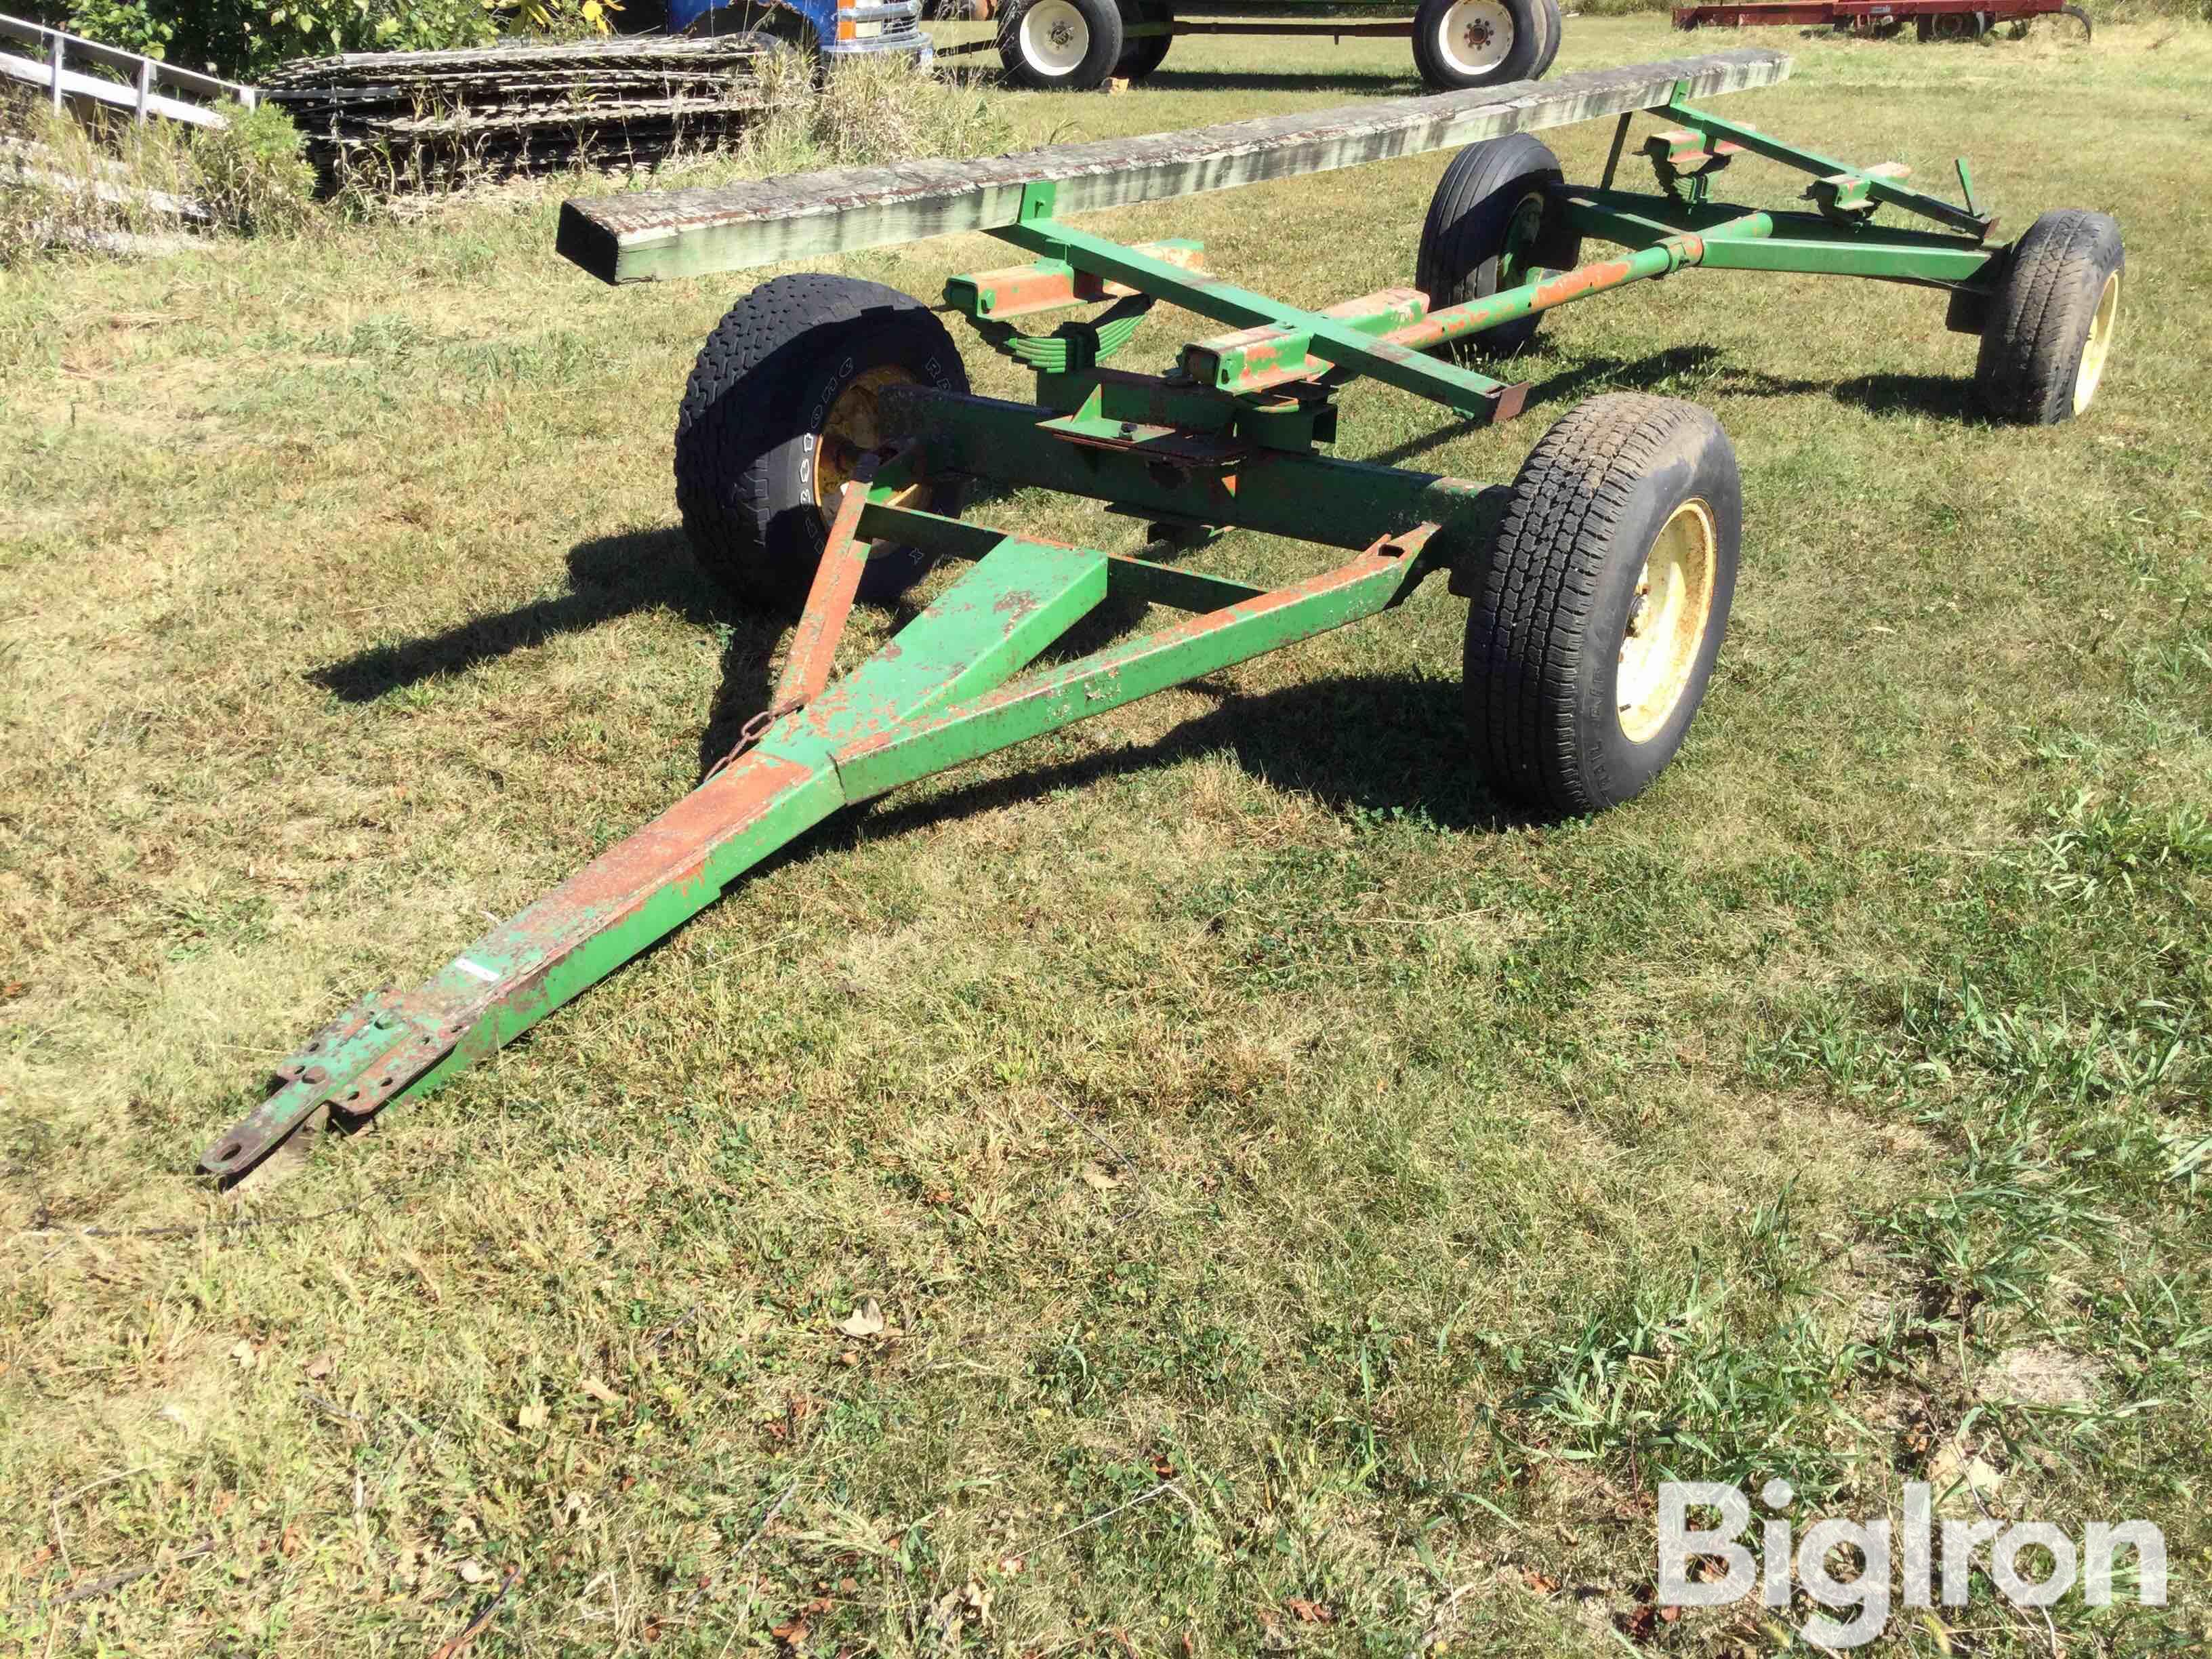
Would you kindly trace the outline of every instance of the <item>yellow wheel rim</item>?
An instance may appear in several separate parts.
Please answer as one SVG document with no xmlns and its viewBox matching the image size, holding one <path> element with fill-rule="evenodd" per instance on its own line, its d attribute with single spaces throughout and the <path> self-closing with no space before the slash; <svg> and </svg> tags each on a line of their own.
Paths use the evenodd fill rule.
<svg viewBox="0 0 2212 1659">
<path fill-rule="evenodd" d="M 833 401 L 815 441 L 814 477 L 817 507 L 826 517 L 834 515 L 844 484 L 850 480 L 861 457 L 883 443 L 878 421 L 878 398 L 886 386 L 918 384 L 914 375 L 898 364 L 874 368 L 858 375 Z M 910 505 L 921 487 L 914 484 L 893 497 L 896 505 Z"/>
<path fill-rule="evenodd" d="M 1661 529 L 1647 554 L 1620 647 L 1615 701 L 1623 731 L 1631 742 L 1647 742 L 1664 726 L 1681 701 L 1692 674 L 1711 617 L 1717 564 L 1717 534 L 1712 510 L 1702 498 L 1693 498 L 1677 507 Z"/>
<path fill-rule="evenodd" d="M 2088 407 L 2094 396 L 2106 366 L 2116 325 L 2120 295 L 2121 272 L 2116 269 L 2106 277 L 2081 357 L 2073 398 L 2073 412 L 2078 416 Z"/>
</svg>

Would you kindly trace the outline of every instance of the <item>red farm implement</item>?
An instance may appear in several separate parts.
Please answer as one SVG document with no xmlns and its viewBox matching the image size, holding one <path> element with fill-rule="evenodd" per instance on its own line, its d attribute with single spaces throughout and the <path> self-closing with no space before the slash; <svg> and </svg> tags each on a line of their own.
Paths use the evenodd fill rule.
<svg viewBox="0 0 2212 1659">
<path fill-rule="evenodd" d="M 1530 397 L 1510 359 L 1552 308 L 1692 270 L 1830 274 L 1935 289 L 1953 328 L 1980 337 L 1976 383 L 1992 415 L 2033 426 L 2087 410 L 2104 373 L 2121 295 L 2122 247 L 2112 220 L 2080 209 L 2046 213 L 2004 246 L 1960 166 L 1960 202 L 1911 189 L 1898 165 L 1853 166 L 1712 112 L 1709 99 L 1782 81 L 1788 58 L 1748 49 L 1472 93 L 1364 105 L 981 161 L 921 162 L 566 204 L 558 248 L 609 283 L 688 278 L 973 231 L 1012 245 L 1021 262 L 951 276 L 942 307 L 1036 377 L 1033 401 L 973 396 L 956 342 L 932 309 L 890 288 L 836 275 L 781 275 L 741 296 L 697 355 L 674 441 L 678 501 L 697 558 L 738 605 L 799 616 L 779 687 L 742 742 L 690 794 L 404 993 L 370 995 L 277 1066 L 274 1093 L 206 1152 L 204 1171 L 234 1178 L 319 1117 L 351 1126 L 444 1081 L 525 1031 L 720 897 L 758 862 L 843 807 L 1322 632 L 1382 617 L 1441 586 L 1468 602 L 1463 654 L 1468 751 L 1499 795 L 1559 815 L 1596 812 L 1638 795 L 1674 757 L 1707 686 L 1737 579 L 1741 493 L 1729 441 L 1704 409 L 1645 394 L 1599 395 L 1569 409 L 1537 441 L 1511 481 L 1488 483 L 1331 456 L 1340 392 L 1363 375 L 1407 390 L 1477 422 L 1511 418 Z M 1195 242 L 1118 243 L 1073 222 L 1087 211 L 1453 149 L 1431 204 L 1413 281 L 1306 311 L 1209 272 Z M 1061 544 L 963 520 L 963 494 L 974 484 L 1060 491 L 1103 503 L 1147 529 L 1126 550 Z M 839 676 L 832 655 L 855 599 L 893 596 L 939 561 L 964 568 L 880 650 Z M 1263 587 L 1204 557 L 1243 531 L 1335 550 L 1304 580 Z M 1160 300 L 1218 324 L 1157 375 L 1109 365 Z M 1109 597 L 1142 599 L 1183 619 L 1038 668 L 1031 665 Z M 1601 179 L 1571 184 L 1534 130 L 1607 116 L 1618 121 Z M 1747 159 L 1802 174 L 1807 210 L 1754 210 L 1723 203 L 1714 185 Z M 1654 175 L 1649 191 L 1619 188 L 1617 169 L 1634 154 Z M 1073 312 L 1048 333 L 1021 325 Z"/>
<path fill-rule="evenodd" d="M 2005 25 L 2019 35 L 2038 17 L 2064 18 L 2086 43 L 2094 33 L 2087 12 L 2060 0 L 1753 0 L 1750 3 L 1675 6 L 1671 15 L 1676 27 L 1812 26 L 1887 37 L 1899 33 L 1909 21 L 1921 40 L 1972 40 Z"/>
</svg>

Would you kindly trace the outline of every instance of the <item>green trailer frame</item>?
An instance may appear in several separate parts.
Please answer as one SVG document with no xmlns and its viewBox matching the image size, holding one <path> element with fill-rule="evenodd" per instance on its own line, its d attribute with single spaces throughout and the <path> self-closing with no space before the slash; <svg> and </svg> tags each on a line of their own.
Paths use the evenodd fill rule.
<svg viewBox="0 0 2212 1659">
<path fill-rule="evenodd" d="M 1696 267 L 1856 276 L 1945 290 L 1954 326 L 1972 330 L 2000 300 L 2014 249 L 1996 246 L 1962 162 L 1960 203 L 1908 188 L 1898 167 L 1855 167 L 1711 112 L 1700 99 L 1784 79 L 1785 57 L 1744 50 L 1510 88 L 1244 123 L 1109 146 L 1070 146 L 962 166 L 922 163 L 659 196 L 620 196 L 566 204 L 560 250 L 611 283 L 732 270 L 957 230 L 985 230 L 1030 257 L 1027 264 L 952 276 L 945 306 L 1036 375 L 1033 404 L 893 385 L 879 398 L 880 435 L 836 501 L 781 684 L 744 745 L 661 816 L 470 946 L 412 992 L 370 995 L 276 1066 L 274 1091 L 201 1159 L 206 1174 L 236 1179 L 307 1123 L 361 1124 L 392 1102 L 424 1093 L 518 1036 L 721 896 L 749 869 L 842 807 L 1264 653 L 1404 605 L 1431 574 L 1463 594 L 1480 580 L 1510 488 L 1328 456 L 1339 388 L 1360 375 L 1407 389 L 1476 422 L 1512 417 L 1530 388 L 1436 351 L 1513 319 Z M 1619 254 L 1563 272 L 1528 261 L 1524 279 L 1465 303 L 1432 307 L 1421 290 L 1393 287 L 1316 312 L 1292 307 L 1200 270 L 1194 244 L 1124 245 L 1068 222 L 1070 212 L 1353 164 L 1607 115 L 1619 118 L 1601 182 L 1548 189 L 1547 223 L 1618 245 Z M 1045 488 L 1103 501 L 1152 526 L 1134 551 L 1059 545 L 922 509 L 915 489 L 951 478 Z M 868 560 L 897 544 L 969 567 L 874 656 L 833 681 L 830 659 Z M 1301 582 L 1273 588 L 1194 568 L 1182 556 L 1235 529 L 1293 538 L 1345 553 Z M 1187 344 L 1167 374 L 1136 375 L 1107 365 L 1150 305 L 1163 299 L 1224 325 L 1224 333 Z M 1031 672 L 1029 666 L 1104 599 L 1126 595 L 1185 613 L 1181 622 Z M 1806 175 L 1808 211 L 1747 210 L 1717 201 L 1711 186 L 1733 158 L 1749 155 Z M 1617 187 L 1636 117 L 1661 122 L 1639 147 L 1657 182 L 1644 194 Z M 1105 309 L 1046 336 L 1018 331 L 1014 319 L 1088 302 Z M 1926 230 L 1878 224 L 1883 208 L 1926 222 Z"/>
</svg>

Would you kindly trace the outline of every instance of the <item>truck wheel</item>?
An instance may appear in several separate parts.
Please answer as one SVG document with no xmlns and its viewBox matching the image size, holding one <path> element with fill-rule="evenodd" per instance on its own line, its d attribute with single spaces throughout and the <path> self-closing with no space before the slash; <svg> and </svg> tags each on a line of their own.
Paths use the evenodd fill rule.
<svg viewBox="0 0 2212 1659">
<path fill-rule="evenodd" d="M 1545 28 L 1540 0 L 1421 0 L 1414 21 L 1413 40 L 1414 60 L 1423 81 L 1434 90 L 1447 91 L 1498 84 L 1528 77 L 1543 46 Z"/>
<path fill-rule="evenodd" d="M 1174 40 L 1171 33 L 1126 40 L 1114 76 L 1137 83 L 1152 74 L 1164 61 Z M 1173 24 L 1174 14 L 1171 0 L 1134 0 L 1133 20 L 1147 23 Z"/>
<path fill-rule="evenodd" d="M 1121 58 L 1123 47 L 1122 21 L 1115 0 L 1014 0 L 1001 15 L 999 39 L 1000 58 L 1007 74 L 1018 83 L 1033 89 L 1093 89 L 1103 84 Z"/>
<path fill-rule="evenodd" d="M 1741 495 L 1734 452 L 1713 416 L 1692 404 L 1626 392 L 1587 399 L 1552 426 L 1522 465 L 1468 622 L 1464 657 L 1466 702 L 1474 744 L 1496 790 L 1526 803 L 1565 814 L 1589 814 L 1627 801 L 1646 788 L 1678 750 L 1706 687 L 1723 635 L 1737 573 Z"/>
<path fill-rule="evenodd" d="M 1976 374 L 1977 390 L 1990 413 L 2027 424 L 2054 424 L 2085 412 L 2100 386 L 2117 325 L 2125 263 L 2119 226 L 2107 215 L 2071 208 L 2040 216 L 2013 248 L 1983 331 Z"/>
<path fill-rule="evenodd" d="M 915 384 L 963 394 L 969 388 L 963 365 L 946 329 L 919 301 L 882 284 L 833 276 L 799 273 L 763 283 L 730 309 L 701 348 L 684 396 L 674 439 L 676 494 L 684 524 L 700 567 L 744 607 L 785 611 L 803 603 L 821 556 L 839 495 L 860 456 L 878 443 L 875 399 L 887 385 Z M 925 573 L 930 561 L 918 549 L 904 548 L 871 559 L 861 583 L 861 597 L 875 601 L 895 597 Z M 910 504 L 949 515 L 960 510 L 957 485 L 915 489 Z"/>
<path fill-rule="evenodd" d="M 1563 183 L 1561 166 L 1549 148 L 1529 134 L 1517 133 L 1472 144 L 1457 155 L 1439 179 L 1420 235 L 1415 283 L 1427 293 L 1431 312 L 1524 283 L 1535 268 L 1571 269 L 1579 263 L 1580 237 L 1564 227 L 1550 208 L 1547 187 Z M 1510 355 L 1531 340 L 1543 319 L 1540 313 L 1469 336 L 1454 344 L 1461 359 Z"/>
</svg>

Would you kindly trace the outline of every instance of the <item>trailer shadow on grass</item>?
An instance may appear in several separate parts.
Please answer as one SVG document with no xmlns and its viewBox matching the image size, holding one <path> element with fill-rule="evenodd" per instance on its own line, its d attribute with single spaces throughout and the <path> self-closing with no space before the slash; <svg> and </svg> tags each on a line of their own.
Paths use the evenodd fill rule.
<svg viewBox="0 0 2212 1659">
<path fill-rule="evenodd" d="M 434 634 L 395 644 L 380 644 L 314 672 L 307 678 L 347 702 L 368 702 L 399 688 L 466 670 L 640 611 L 665 607 L 702 628 L 732 621 L 715 592 L 697 571 L 682 530 L 673 526 L 595 538 L 577 544 L 568 556 L 569 591 L 501 612 L 475 617 Z"/>
<path fill-rule="evenodd" d="M 1252 696 L 1238 695 L 1214 679 L 1201 679 L 1183 689 L 1218 698 L 1216 706 L 1146 743 L 1103 742 L 1097 752 L 999 775 L 922 786 L 927 793 L 890 797 L 886 804 L 832 819 L 801 845 L 824 846 L 955 822 L 1069 790 L 1210 756 L 1224 756 L 1277 790 L 1305 795 L 1339 814 L 1407 814 L 1447 830 L 1492 832 L 1548 822 L 1542 815 L 1507 805 L 1488 792 L 1473 756 L 1461 687 L 1456 678 L 1370 674 L 1316 679 Z"/>
<path fill-rule="evenodd" d="M 671 526 L 586 540 L 570 550 L 568 592 L 500 612 L 474 617 L 433 635 L 397 644 L 379 645 L 316 671 L 308 678 L 348 702 L 369 702 L 405 686 L 452 675 L 636 612 L 667 609 L 698 628 L 726 631 L 720 678 L 700 744 L 701 774 L 733 745 L 745 722 L 767 702 L 772 688 L 771 659 L 790 618 L 740 615 L 698 570 L 682 529 Z"/>
</svg>

